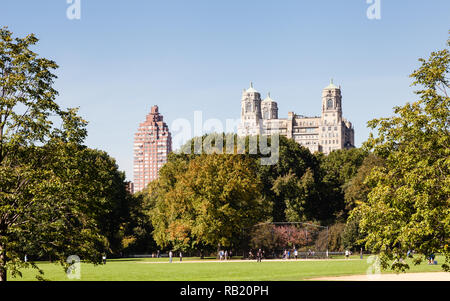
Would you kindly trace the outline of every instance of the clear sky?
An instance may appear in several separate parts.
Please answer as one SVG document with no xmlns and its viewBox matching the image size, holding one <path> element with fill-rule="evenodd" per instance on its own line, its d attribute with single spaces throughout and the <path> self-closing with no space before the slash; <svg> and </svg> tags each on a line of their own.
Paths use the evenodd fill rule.
<svg viewBox="0 0 450 301">
<path fill-rule="evenodd" d="M 239 118 L 241 92 L 251 81 L 264 98 L 268 91 L 279 104 L 279 118 L 286 118 L 289 110 L 299 114 L 316 116 L 320 114 L 322 90 L 333 77 L 334 83 L 342 86 L 344 116 L 352 122 L 355 128 L 355 142 L 358 147 L 368 138 L 367 121 L 377 117 L 391 116 L 393 107 L 416 99 L 409 74 L 419 66 L 417 58 L 428 57 L 430 51 L 444 49 L 450 27 L 450 0 L 381 0 L 381 20 L 370 20 L 366 13 L 369 6 L 365 0 L 282 0 L 158 0 L 81 0 L 80 20 L 70 20 L 67 16 L 68 0 L 0 0 L 0 26 L 6 26 L 18 36 L 35 33 L 41 41 L 35 49 L 41 56 L 55 60 L 59 66 L 55 88 L 59 91 L 58 102 L 62 107 L 80 107 L 80 114 L 89 121 L 87 146 L 104 150 L 114 157 L 128 178 L 132 180 L 133 134 L 153 104 L 157 104 L 169 126 L 173 120 L 180 118 L 193 119 L 194 111 L 203 111 L 203 119 L 216 118 L 222 120 Z"/>
</svg>

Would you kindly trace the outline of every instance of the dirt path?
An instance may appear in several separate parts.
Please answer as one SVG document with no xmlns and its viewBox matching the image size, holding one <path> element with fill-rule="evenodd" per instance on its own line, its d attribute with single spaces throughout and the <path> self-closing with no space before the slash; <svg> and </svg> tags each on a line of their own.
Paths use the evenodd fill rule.
<svg viewBox="0 0 450 301">
<path fill-rule="evenodd" d="M 425 273 L 420 273 L 392 274 L 370 275 L 351 275 L 347 276 L 327 277 L 313 278 L 308 280 L 316 280 L 339 281 L 450 281 L 450 273 L 446 272 L 429 272 Z"/>
</svg>

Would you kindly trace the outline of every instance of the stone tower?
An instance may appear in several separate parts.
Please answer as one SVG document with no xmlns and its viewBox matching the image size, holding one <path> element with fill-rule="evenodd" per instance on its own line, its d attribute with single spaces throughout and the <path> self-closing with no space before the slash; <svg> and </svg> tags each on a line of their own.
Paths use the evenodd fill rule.
<svg viewBox="0 0 450 301">
<path fill-rule="evenodd" d="M 243 136 L 248 135 L 257 135 L 261 132 L 260 124 L 262 119 L 261 106 L 261 97 L 260 93 L 253 88 L 253 83 L 251 83 L 249 88 L 243 91 L 241 101 L 241 122 L 238 128 L 238 134 Z"/>
<path fill-rule="evenodd" d="M 278 119 L 278 110 L 277 103 L 270 97 L 270 93 L 268 93 L 268 95 L 261 103 L 262 118 L 265 120 L 276 119 Z"/>
<path fill-rule="evenodd" d="M 323 89 L 322 94 L 322 116 L 323 124 L 329 125 L 333 125 L 338 124 L 342 122 L 342 101 L 341 88 L 335 85 L 334 84 L 332 79 L 329 85 Z"/>
</svg>

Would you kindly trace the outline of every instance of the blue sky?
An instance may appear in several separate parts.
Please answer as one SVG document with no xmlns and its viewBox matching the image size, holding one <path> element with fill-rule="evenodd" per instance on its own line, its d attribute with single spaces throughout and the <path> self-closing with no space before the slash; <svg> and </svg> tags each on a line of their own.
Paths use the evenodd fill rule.
<svg viewBox="0 0 450 301">
<path fill-rule="evenodd" d="M 204 119 L 215 118 L 222 120 L 239 118 L 241 92 L 251 81 L 264 98 L 269 91 L 278 104 L 280 118 L 286 118 L 289 110 L 299 114 L 316 116 L 320 114 L 321 92 L 333 77 L 335 83 L 342 86 L 344 116 L 354 124 L 356 145 L 360 146 L 368 137 L 367 121 L 377 117 L 391 116 L 393 107 L 416 99 L 409 74 L 419 66 L 417 58 L 428 56 L 431 51 L 444 48 L 450 26 L 450 0 L 381 0 L 381 20 L 369 20 L 365 14 L 369 5 L 365 0 L 266 1 L 262 0 L 183 0 L 153 1 L 81 0 L 81 20 L 69 20 L 65 14 L 69 4 L 64 0 L 1 0 L 0 26 L 6 26 L 18 36 L 35 33 L 41 41 L 35 50 L 42 56 L 55 60 L 59 66 L 55 87 L 60 93 L 57 100 L 63 107 L 80 107 L 80 114 L 89 121 L 87 146 L 105 150 L 117 160 L 120 168 L 132 180 L 133 134 L 153 104 L 157 104 L 169 126 L 173 120 L 180 118 L 193 119 L 194 111 L 202 110 Z"/>
</svg>

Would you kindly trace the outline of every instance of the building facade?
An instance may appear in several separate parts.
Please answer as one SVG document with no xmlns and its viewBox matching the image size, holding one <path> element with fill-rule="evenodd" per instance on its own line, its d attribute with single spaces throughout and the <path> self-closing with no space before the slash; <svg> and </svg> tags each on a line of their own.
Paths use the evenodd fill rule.
<svg viewBox="0 0 450 301">
<path fill-rule="evenodd" d="M 133 170 L 134 176 L 134 192 L 138 192 L 144 189 L 149 183 L 157 178 L 159 170 L 167 161 L 167 157 L 172 149 L 172 139 L 167 124 L 163 121 L 163 117 L 158 110 L 158 106 L 153 106 L 150 113 L 146 116 L 146 120 L 142 123 L 140 123 L 139 127 L 134 137 L 134 166 Z"/>
<path fill-rule="evenodd" d="M 126 181 L 128 182 L 125 182 L 125 187 L 126 191 L 130 194 L 134 194 L 134 183 L 130 181 Z"/>
<path fill-rule="evenodd" d="M 254 89 L 252 83 L 249 89 L 243 91 L 241 102 L 241 121 L 238 127 L 238 136 L 245 136 L 278 133 L 294 140 L 301 145 L 307 148 L 312 152 L 321 152 L 328 154 L 334 150 L 354 148 L 354 130 L 352 124 L 342 116 L 342 100 L 341 87 L 335 86 L 332 80 L 330 84 L 322 90 L 322 105 L 321 116 L 315 117 L 308 117 L 289 112 L 287 118 L 278 118 L 278 106 L 276 101 L 271 98 L 270 93 L 263 101 L 259 92 Z"/>
</svg>

